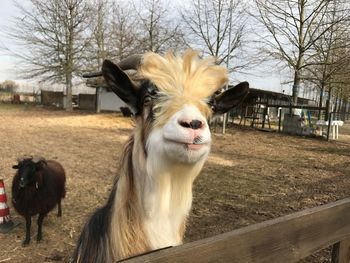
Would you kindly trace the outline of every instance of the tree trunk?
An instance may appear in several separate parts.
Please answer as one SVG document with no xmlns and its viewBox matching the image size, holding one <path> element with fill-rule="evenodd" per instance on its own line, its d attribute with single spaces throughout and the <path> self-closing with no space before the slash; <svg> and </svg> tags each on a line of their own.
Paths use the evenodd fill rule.
<svg viewBox="0 0 350 263">
<path fill-rule="evenodd" d="M 350 107 L 349 99 L 347 98 L 345 99 L 344 108 L 344 121 L 348 120 L 350 116 L 350 109 L 349 105 Z"/>
<path fill-rule="evenodd" d="M 70 7 L 69 10 L 68 24 L 67 47 L 67 53 L 66 60 L 67 58 L 66 77 L 66 111 L 71 111 L 73 110 L 72 103 L 72 82 L 73 68 L 73 64 L 74 56 L 73 51 L 74 31 L 73 25 L 74 21 L 73 22 L 74 12 L 74 7 Z"/>
<path fill-rule="evenodd" d="M 292 103 L 293 105 L 297 105 L 298 101 L 298 97 L 300 85 L 300 70 L 297 70 L 296 68 L 294 76 L 294 80 L 292 92 Z"/>
<path fill-rule="evenodd" d="M 338 112 L 339 104 L 339 92 L 338 90 L 335 98 L 335 103 L 333 108 L 333 112 Z"/>
<path fill-rule="evenodd" d="M 320 107 L 318 114 L 318 120 L 322 119 L 321 118 L 321 111 L 322 113 L 321 109 L 323 104 L 323 99 L 324 87 L 324 83 L 322 83 L 320 94 L 319 103 L 319 109 Z"/>
<path fill-rule="evenodd" d="M 329 114 L 331 109 L 330 107 L 331 101 L 332 87 L 329 87 L 328 97 L 327 100 L 326 105 L 325 120 L 328 121 Z"/>
<path fill-rule="evenodd" d="M 71 111 L 73 110 L 72 103 L 72 74 L 67 72 L 66 75 L 66 111 Z"/>
<path fill-rule="evenodd" d="M 301 68 L 304 64 L 305 42 L 305 36 L 306 32 L 304 31 L 305 23 L 305 7 L 306 1 L 302 0 L 299 3 L 300 9 L 299 20 L 298 41 L 298 56 L 294 70 L 295 70 L 294 75 L 292 98 L 293 105 L 297 105 L 301 79 Z"/>
</svg>

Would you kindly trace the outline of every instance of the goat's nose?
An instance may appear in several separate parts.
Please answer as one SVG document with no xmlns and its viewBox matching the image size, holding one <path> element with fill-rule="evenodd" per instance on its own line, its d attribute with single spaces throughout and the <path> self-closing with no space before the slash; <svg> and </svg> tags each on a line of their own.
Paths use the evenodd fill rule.
<svg viewBox="0 0 350 263">
<path fill-rule="evenodd" d="M 187 128 L 188 128 L 195 129 L 193 130 L 199 129 L 203 127 L 203 122 L 199 120 L 194 120 L 188 121 L 180 120 L 179 122 L 180 126 Z"/>
</svg>

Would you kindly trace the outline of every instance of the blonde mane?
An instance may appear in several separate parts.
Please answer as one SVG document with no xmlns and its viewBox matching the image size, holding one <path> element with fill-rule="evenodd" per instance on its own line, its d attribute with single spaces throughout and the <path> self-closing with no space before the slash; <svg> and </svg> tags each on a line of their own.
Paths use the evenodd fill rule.
<svg viewBox="0 0 350 263">
<path fill-rule="evenodd" d="M 216 91 L 224 86 L 228 80 L 226 69 L 215 64 L 215 59 L 211 57 L 204 59 L 199 58 L 198 52 L 188 49 L 182 57 L 173 55 L 170 51 L 163 57 L 157 54 L 150 52 L 145 54 L 140 69 L 140 73 L 144 78 L 148 79 L 157 86 L 161 95 L 155 106 L 156 117 L 162 117 L 158 122 L 162 123 L 170 116 L 185 104 L 193 104 L 198 107 L 205 116 L 209 117 L 212 113 L 210 108 L 206 103 L 206 99 L 215 93 Z"/>
</svg>

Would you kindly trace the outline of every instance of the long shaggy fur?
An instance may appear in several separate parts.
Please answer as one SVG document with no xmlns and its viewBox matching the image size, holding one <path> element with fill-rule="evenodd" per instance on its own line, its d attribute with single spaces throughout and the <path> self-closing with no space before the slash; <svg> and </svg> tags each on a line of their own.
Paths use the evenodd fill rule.
<svg viewBox="0 0 350 263">
<path fill-rule="evenodd" d="M 162 95 L 156 103 L 156 107 L 155 111 L 157 123 L 160 125 L 164 124 L 183 104 L 193 104 L 199 108 L 204 115 L 208 118 L 212 113 L 205 100 L 225 85 L 228 80 L 226 69 L 215 64 L 214 58 L 200 59 L 197 51 L 189 50 L 182 57 L 176 56 L 169 52 L 163 57 L 157 54 L 151 52 L 145 54 L 140 69 L 140 74 L 155 84 Z"/>
<path fill-rule="evenodd" d="M 109 262 L 149 250 L 149 246 L 144 233 L 139 213 L 140 209 L 139 204 L 139 199 L 135 190 L 133 166 L 133 159 L 132 161 L 134 142 L 134 136 L 131 136 L 124 149 L 122 154 L 123 158 L 120 165 L 120 173 L 116 178 L 114 184 L 113 189 L 105 206 L 95 211 L 84 228 L 78 241 L 77 248 L 74 253 L 72 262 L 86 263 Z"/>
<path fill-rule="evenodd" d="M 14 208 L 20 215 L 24 216 L 28 215 L 32 216 L 41 213 L 46 214 L 54 208 L 61 199 L 65 197 L 65 173 L 61 165 L 57 162 L 48 160 L 46 165 L 41 168 L 35 175 L 37 184 L 21 189 L 19 188 L 20 174 L 17 172 L 14 177 L 12 184 L 12 200 Z"/>
<path fill-rule="evenodd" d="M 75 250 L 72 261 L 82 263 L 108 263 L 169 245 L 178 245 L 182 243 L 186 220 L 192 203 L 192 185 L 193 181 L 200 171 L 205 161 L 207 153 L 194 163 L 188 163 L 164 155 L 158 146 L 163 144 L 158 133 L 170 117 L 184 107 L 185 104 L 193 104 L 197 109 L 189 114 L 196 114 L 205 121 L 205 117 L 210 116 L 211 110 L 205 100 L 226 83 L 227 79 L 226 69 L 216 65 L 213 59 L 200 60 L 196 52 L 189 51 L 181 58 L 169 53 L 164 57 L 151 53 L 144 55 L 138 74 L 157 86 L 157 95 L 150 104 L 144 104 L 143 97 L 138 97 L 139 108 L 143 110 L 136 114 L 136 127 L 123 152 L 118 175 L 115 180 L 113 188 L 106 205 L 95 212 L 84 227 Z M 106 77 L 113 87 L 130 101 L 128 91 L 114 82 L 122 75 L 122 84 L 128 84 L 134 88 L 125 78 L 124 74 L 109 76 L 110 72 L 118 72 L 118 68 L 107 69 Z M 186 155 L 184 159 L 191 158 Z"/>
<path fill-rule="evenodd" d="M 39 214 L 38 225 L 38 235 L 37 239 L 41 240 L 41 227 L 43 218 L 58 204 L 58 216 L 61 216 L 61 199 L 65 197 L 65 181 L 66 181 L 64 168 L 57 162 L 52 160 L 48 160 L 42 165 L 38 166 L 39 168 L 33 175 L 34 179 L 31 184 L 26 185 L 23 189 L 20 185 L 21 176 L 20 171 L 17 171 L 13 179 L 12 186 L 12 203 L 16 211 L 26 219 L 26 239 L 23 244 L 28 244 L 30 239 L 30 221 L 32 216 Z M 32 162 L 31 158 L 21 161 L 24 163 Z"/>
</svg>

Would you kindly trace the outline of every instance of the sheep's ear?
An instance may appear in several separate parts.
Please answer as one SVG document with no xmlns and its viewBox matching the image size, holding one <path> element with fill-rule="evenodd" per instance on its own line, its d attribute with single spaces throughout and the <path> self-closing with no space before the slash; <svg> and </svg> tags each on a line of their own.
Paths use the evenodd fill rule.
<svg viewBox="0 0 350 263">
<path fill-rule="evenodd" d="M 213 110 L 215 114 L 222 114 L 228 111 L 242 103 L 249 92 L 249 83 L 247 82 L 242 82 L 232 88 L 229 89 L 218 95 L 214 98 L 214 101 Z"/>
<path fill-rule="evenodd" d="M 137 89 L 134 83 L 130 79 L 126 73 L 122 70 L 115 64 L 108 60 L 104 60 L 102 67 L 102 73 L 104 78 L 108 85 L 116 95 L 131 107 L 134 112 L 137 112 L 138 106 L 138 94 Z"/>
<path fill-rule="evenodd" d="M 13 165 L 12 168 L 14 169 L 18 169 L 20 167 L 17 165 Z"/>
<path fill-rule="evenodd" d="M 37 171 L 41 169 L 45 166 L 47 166 L 47 164 L 46 160 L 41 160 L 35 163 L 35 167 Z"/>
<path fill-rule="evenodd" d="M 47 163 L 44 157 L 38 156 L 34 156 L 33 158 L 32 156 L 32 161 L 35 165 L 35 167 L 37 171 L 43 168 L 43 166 L 46 166 L 47 164 Z"/>
</svg>

